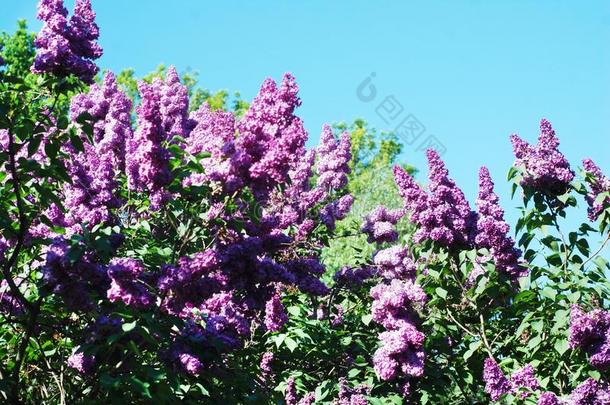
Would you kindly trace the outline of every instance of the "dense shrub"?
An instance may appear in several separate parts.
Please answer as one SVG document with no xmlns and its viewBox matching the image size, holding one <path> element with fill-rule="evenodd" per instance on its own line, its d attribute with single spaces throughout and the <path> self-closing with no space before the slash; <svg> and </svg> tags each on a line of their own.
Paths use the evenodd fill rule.
<svg viewBox="0 0 610 405">
<path fill-rule="evenodd" d="M 210 93 L 199 88 L 192 73 L 180 76 L 173 67 L 163 68 L 137 82 L 132 71 L 100 74 L 94 61 L 101 56 L 95 15 L 88 0 L 77 0 L 71 17 L 60 0 L 40 0 L 38 15 L 44 26 L 34 37 L 21 22 L 15 34 L 0 37 L 0 359 L 0 396 L 8 403 L 146 403 L 150 402 L 332 404 L 469 403 L 608 404 L 610 355 L 609 264 L 601 255 L 610 238 L 610 181 L 590 159 L 583 160 L 583 170 L 574 171 L 559 149 L 559 141 L 549 122 L 542 119 L 538 144 L 532 145 L 515 135 L 511 137 L 516 160 L 507 177 L 522 204 L 512 236 L 488 169 L 481 167 L 477 201 L 469 203 L 435 150 L 427 151 L 429 180 L 425 186 L 415 181 L 413 167 L 395 164 L 402 146 L 391 134 L 378 137 L 359 119 L 352 125 L 323 126 L 318 147 L 306 150 L 307 132 L 296 112 L 301 102 L 294 77 L 287 73 L 279 83 L 267 78 L 250 104 L 238 99 L 227 109 L 227 92 Z M 590 221 L 568 231 L 580 202 Z"/>
</svg>

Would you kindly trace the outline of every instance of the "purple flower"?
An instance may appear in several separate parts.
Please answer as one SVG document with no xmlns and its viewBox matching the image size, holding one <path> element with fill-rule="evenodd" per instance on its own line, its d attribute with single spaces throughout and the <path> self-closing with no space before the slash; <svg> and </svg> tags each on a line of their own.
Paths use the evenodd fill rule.
<svg viewBox="0 0 610 405">
<path fill-rule="evenodd" d="M 339 378 L 339 389 L 338 398 L 331 403 L 334 405 L 367 405 L 368 403 L 366 396 L 370 393 L 371 389 L 368 385 L 364 384 L 359 385 L 353 388 L 349 386 L 348 381 L 344 378 Z"/>
<path fill-rule="evenodd" d="M 286 405 L 296 405 L 298 400 L 297 396 L 295 380 L 294 377 L 289 377 L 286 383 L 286 386 L 284 395 L 284 399 L 286 403 Z"/>
<path fill-rule="evenodd" d="M 542 119 L 540 123 L 540 134 L 537 145 L 532 146 L 515 134 L 510 136 L 516 159 L 514 166 L 523 168 L 523 178 L 520 185 L 528 186 L 552 196 L 556 196 L 565 193 L 574 177 L 574 173 L 570 168 L 569 164 L 565 157 L 558 149 L 559 141 L 554 132 L 549 121 Z"/>
<path fill-rule="evenodd" d="M 589 378 L 573 390 L 569 397 L 568 403 L 571 405 L 606 405 L 610 403 L 610 389 L 606 383 L 602 382 L 598 382 L 592 378 Z"/>
<path fill-rule="evenodd" d="M 188 90 L 181 82 L 174 66 L 170 66 L 168 69 L 165 82 L 158 78 L 153 81 L 153 86 L 157 87 L 160 97 L 160 108 L 163 124 L 163 129 L 167 134 L 168 140 L 175 135 L 187 137 L 189 128 L 189 109 Z"/>
<path fill-rule="evenodd" d="M 294 110 L 302 103 L 298 97 L 298 87 L 292 74 L 285 74 L 279 89 L 272 79 L 265 80 L 258 94 L 243 117 L 237 125 L 239 133 L 235 143 L 236 151 L 233 157 L 233 163 L 243 179 L 249 186 L 259 201 L 266 201 L 272 189 L 278 184 L 286 181 L 290 170 L 295 167 L 299 159 L 305 152 L 305 142 L 307 138 L 307 133 L 300 118 L 294 116 Z"/>
<path fill-rule="evenodd" d="M 186 141 L 186 151 L 193 155 L 208 151 L 212 156 L 201 161 L 206 173 L 194 173 L 185 179 L 185 185 L 200 185 L 209 180 L 221 182 L 227 189 L 232 190 L 241 185 L 241 180 L 237 175 L 230 158 L 234 151 L 235 121 L 233 114 L 219 110 L 213 112 L 206 102 L 199 109 L 190 115 L 190 121 L 193 127 Z"/>
<path fill-rule="evenodd" d="M 181 353 L 178 357 L 180 363 L 183 369 L 189 374 L 195 376 L 199 375 L 203 367 L 203 365 L 199 358 L 189 353 Z"/>
<path fill-rule="evenodd" d="M 267 352 L 263 354 L 260 365 L 260 369 L 262 370 L 263 374 L 270 374 L 273 372 L 272 365 L 274 358 L 274 353 L 272 352 Z"/>
<path fill-rule="evenodd" d="M 118 258 L 112 260 L 108 268 L 108 274 L 111 280 L 111 285 L 107 292 L 108 299 L 112 302 L 121 301 L 127 305 L 138 307 L 145 307 L 150 305 L 152 301 L 151 295 L 140 279 L 144 272 L 144 268 L 142 264 L 139 260 L 127 258 Z"/>
<path fill-rule="evenodd" d="M 395 178 L 400 194 L 405 202 L 405 206 L 411 213 L 410 220 L 419 227 L 414 236 L 414 241 L 419 242 L 428 239 L 448 248 L 459 248 L 471 246 L 476 224 L 476 214 L 471 209 L 462 192 L 448 176 L 448 172 L 438 153 L 430 149 L 427 153 L 429 168 L 429 194 L 425 193 L 414 181 L 408 173 L 398 166 L 394 170 Z"/>
<path fill-rule="evenodd" d="M 398 234 L 395 228 L 396 223 L 405 215 L 404 210 L 399 209 L 393 210 L 389 210 L 381 204 L 366 216 L 360 230 L 367 235 L 367 239 L 369 243 L 375 243 L 393 242 L 398 239 Z"/>
<path fill-rule="evenodd" d="M 85 82 L 91 84 L 99 69 L 92 61 L 102 56 L 102 50 L 96 42 L 100 32 L 95 22 L 95 14 L 92 10 L 90 0 L 76 0 L 74 12 L 69 22 L 67 18 L 68 13 L 61 0 L 39 0 L 37 18 L 42 21 L 43 25 L 35 40 L 35 45 L 37 49 L 35 60 L 31 69 L 35 73 L 50 73 L 61 77 L 73 74 Z"/>
<path fill-rule="evenodd" d="M 539 388 L 539 383 L 535 375 L 533 367 L 529 364 L 514 372 L 511 376 L 510 381 L 513 388 L 513 391 L 517 392 L 523 388 L 534 391 Z M 529 395 L 529 391 L 525 391 L 520 394 L 520 398 L 524 398 Z"/>
<path fill-rule="evenodd" d="M 288 320 L 287 314 L 278 294 L 274 294 L 267 302 L 265 306 L 265 317 L 264 322 L 266 327 L 268 331 L 274 332 L 279 331 Z"/>
<path fill-rule="evenodd" d="M 544 392 L 542 393 L 541 393 L 537 402 L 537 405 L 560 405 L 559 399 L 558 398 L 554 393 L 550 392 Z"/>
<path fill-rule="evenodd" d="M 319 214 L 320 220 L 323 224 L 325 224 L 330 231 L 334 231 L 336 226 L 336 221 L 339 220 L 344 219 L 349 212 L 353 203 L 353 197 L 348 194 L 341 197 L 337 200 L 335 200 L 329 203 L 321 209 Z"/>
<path fill-rule="evenodd" d="M 496 401 L 502 396 L 511 392 L 511 385 L 496 362 L 491 358 L 487 358 L 484 363 L 483 378 L 486 385 L 485 390 L 490 396 L 492 401 Z"/>
<path fill-rule="evenodd" d="M 425 356 L 423 349 L 424 335 L 418 331 L 414 323 L 415 316 L 414 312 L 416 308 L 421 306 L 427 299 L 426 295 L 421 287 L 409 280 L 403 281 L 395 279 L 389 284 L 380 283 L 370 291 L 374 300 L 372 306 L 372 316 L 374 321 L 381 324 L 387 330 L 378 336 L 382 344 L 373 357 L 374 368 L 377 375 L 384 380 L 392 380 L 400 374 L 412 377 L 420 377 L 423 373 L 424 360 Z"/>
<path fill-rule="evenodd" d="M 339 190 L 345 187 L 348 180 L 347 176 L 350 172 L 349 163 L 351 159 L 351 142 L 349 133 L 343 131 L 338 142 L 334 136 L 331 127 L 325 123 L 320 139 L 320 144 L 316 150 L 319 158 L 317 165 L 317 171 L 318 175 L 317 182 L 317 186 L 325 190 Z"/>
<path fill-rule="evenodd" d="M 417 268 L 415 264 L 408 255 L 408 249 L 399 245 L 396 245 L 376 252 L 373 258 L 373 262 L 378 268 L 379 273 L 387 279 L 412 279 L 415 277 Z"/>
<path fill-rule="evenodd" d="M 171 179 L 169 168 L 169 151 L 161 145 L 166 139 L 160 107 L 160 95 L 156 87 L 142 82 L 137 84 L 142 98 L 141 104 L 136 109 L 138 126 L 133 137 L 127 144 L 127 158 L 126 167 L 129 189 L 137 191 L 150 191 L 151 209 L 155 210 L 160 208 L 169 197 L 169 193 L 165 189 Z"/>
<path fill-rule="evenodd" d="M 94 368 L 96 364 L 96 359 L 94 355 L 88 355 L 81 351 L 79 346 L 74 348 L 72 353 L 69 357 L 67 363 L 68 367 L 74 368 L 78 371 L 83 374 L 89 374 Z"/>
<path fill-rule="evenodd" d="M 498 271 L 506 274 L 513 279 L 524 276 L 527 270 L 519 261 L 521 251 L 515 247 L 513 239 L 507 235 L 509 231 L 509 227 L 503 218 L 504 211 L 499 205 L 497 196 L 493 190 L 493 184 L 487 167 L 482 167 L 479 174 L 479 194 L 476 203 L 479 212 L 477 224 L 477 234 L 475 240 L 477 246 L 489 249 Z"/>
<path fill-rule="evenodd" d="M 573 349 L 579 348 L 585 351 L 589 356 L 589 361 L 591 365 L 599 369 L 607 369 L 610 365 L 610 313 L 599 309 L 596 309 L 587 313 L 582 310 L 577 304 L 571 307 L 569 336 L 568 339 L 569 346 Z"/>
<path fill-rule="evenodd" d="M 610 193 L 610 179 L 604 175 L 599 167 L 590 159 L 583 159 L 583 167 L 587 174 L 586 181 L 589 185 L 590 189 L 585 198 L 589 206 L 588 211 L 588 216 L 591 221 L 596 221 L 602 213 L 606 207 L 610 206 L 610 197 L 606 197 L 599 201 L 598 199 L 601 193 Z"/>
<path fill-rule="evenodd" d="M 368 266 L 353 268 L 349 267 L 344 267 L 339 270 L 334 274 L 333 278 L 335 282 L 339 285 L 344 286 L 348 288 L 352 288 L 359 287 L 366 280 L 372 277 L 375 273 L 375 269 Z"/>
</svg>

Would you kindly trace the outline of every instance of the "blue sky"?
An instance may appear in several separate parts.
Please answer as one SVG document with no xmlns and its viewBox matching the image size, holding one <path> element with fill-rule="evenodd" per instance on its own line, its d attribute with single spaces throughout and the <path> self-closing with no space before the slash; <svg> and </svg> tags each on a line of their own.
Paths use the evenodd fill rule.
<svg viewBox="0 0 610 405">
<path fill-rule="evenodd" d="M 394 128 L 399 121 L 384 122 L 376 110 L 380 103 L 390 96 L 404 108 L 397 120 L 411 113 L 427 130 L 415 142 L 405 148 L 403 159 L 425 171 L 425 157 L 418 145 L 432 134 L 447 148 L 444 156 L 451 174 L 473 202 L 476 195 L 477 173 L 481 163 L 488 166 L 499 187 L 503 205 L 509 209 L 516 204 L 510 201 L 504 179 L 513 159 L 508 137 L 513 131 L 534 142 L 541 116 L 551 120 L 561 140 L 561 148 L 575 166 L 585 156 L 593 158 L 608 173 L 610 143 L 610 2 L 606 1 L 437 1 L 405 2 L 317 1 L 211 2 L 195 0 L 165 1 L 92 0 L 101 30 L 101 43 L 105 51 L 100 66 L 116 71 L 132 66 L 139 75 L 150 71 L 159 63 L 173 64 L 181 71 L 189 68 L 199 71 L 202 84 L 207 88 L 239 91 L 246 100 L 252 99 L 264 77 L 280 78 L 284 72 L 293 72 L 300 86 L 303 105 L 300 112 L 315 143 L 323 122 L 350 121 L 360 116 L 382 131 Z M 35 0 L 1 0 L 0 29 L 12 31 L 16 18 L 27 18 L 35 30 Z M 372 73 L 377 95 L 370 103 L 357 98 L 358 85 Z"/>
</svg>

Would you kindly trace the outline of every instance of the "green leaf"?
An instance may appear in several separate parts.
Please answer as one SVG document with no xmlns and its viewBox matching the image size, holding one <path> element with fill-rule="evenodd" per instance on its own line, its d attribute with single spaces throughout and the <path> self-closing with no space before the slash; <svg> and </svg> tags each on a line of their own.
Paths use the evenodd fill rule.
<svg viewBox="0 0 610 405">
<path fill-rule="evenodd" d="M 437 287 L 435 290 L 436 294 L 442 298 L 445 299 L 447 298 L 447 294 L 448 294 L 447 290 L 444 289 L 440 287 Z"/>
<path fill-rule="evenodd" d="M 365 314 L 361 316 L 361 320 L 364 325 L 368 326 L 370 323 L 372 319 L 372 314 Z"/>
<path fill-rule="evenodd" d="M 298 344 L 295 340 L 290 337 L 286 337 L 285 339 L 285 343 L 288 348 L 291 352 L 295 352 L 294 351 L 298 345 Z"/>
<path fill-rule="evenodd" d="M 134 322 L 124 323 L 122 326 L 122 330 L 125 332 L 129 332 L 133 330 L 136 327 L 137 321 L 132 321 Z"/>
<path fill-rule="evenodd" d="M 559 339 L 561 340 L 557 340 L 554 345 L 555 350 L 561 355 L 563 355 L 568 349 L 569 348 L 567 339 Z"/>
</svg>

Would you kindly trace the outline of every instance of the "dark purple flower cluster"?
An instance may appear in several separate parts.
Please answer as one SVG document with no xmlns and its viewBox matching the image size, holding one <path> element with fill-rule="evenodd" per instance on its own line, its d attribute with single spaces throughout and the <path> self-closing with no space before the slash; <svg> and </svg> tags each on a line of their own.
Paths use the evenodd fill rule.
<svg viewBox="0 0 610 405">
<path fill-rule="evenodd" d="M 405 203 L 405 208 L 410 211 L 410 220 L 419 227 L 414 236 L 414 241 L 418 243 L 424 240 L 430 239 L 447 248 L 461 248 L 470 246 L 473 242 L 474 234 L 476 227 L 476 214 L 471 209 L 463 193 L 448 176 L 448 172 L 438 153 L 433 150 L 428 150 L 427 155 L 429 167 L 429 194 L 422 190 L 405 170 L 397 166 L 394 170 L 395 179 L 399 192 Z"/>
<path fill-rule="evenodd" d="M 91 253 L 73 251 L 72 255 L 68 244 L 63 238 L 59 237 L 49 246 L 46 256 L 46 260 L 42 268 L 43 278 L 48 288 L 61 297 L 68 309 L 84 311 L 95 307 L 90 292 L 96 292 L 102 295 L 108 288 L 109 282 L 105 267 L 97 262 Z"/>
<path fill-rule="evenodd" d="M 395 242 L 398 238 L 398 233 L 395 228 L 396 223 L 406 214 L 403 209 L 395 209 L 391 210 L 381 205 L 365 216 L 361 229 L 361 232 L 367 234 L 367 239 L 369 243 L 374 243 Z"/>
<path fill-rule="evenodd" d="M 165 81 L 163 81 L 158 77 L 153 80 L 153 85 L 157 90 L 160 95 L 160 111 L 162 118 L 163 131 L 167 134 L 168 139 L 175 135 L 186 137 L 190 131 L 192 124 L 189 120 L 189 106 L 188 91 L 185 85 L 181 83 L 177 72 L 174 66 L 170 66 L 167 71 Z"/>
<path fill-rule="evenodd" d="M 475 240 L 477 246 L 489 249 L 497 270 L 508 275 L 511 279 L 516 279 L 525 275 L 527 270 L 520 262 L 521 251 L 515 247 L 514 240 L 507 235 L 509 231 L 509 226 L 503 219 L 504 212 L 498 203 L 499 199 L 493 190 L 493 184 L 487 167 L 482 167 L 479 174 L 479 192 L 476 204 L 478 210 L 477 233 Z"/>
<path fill-rule="evenodd" d="M 569 336 L 568 340 L 569 346 L 573 349 L 579 348 L 585 351 L 589 356 L 589 361 L 591 365 L 599 369 L 607 369 L 610 365 L 610 312 L 605 311 L 600 309 L 596 309 L 589 312 L 585 312 L 577 305 L 571 306 Z"/>
<path fill-rule="evenodd" d="M 537 402 L 537 405 L 560 405 L 560 403 L 559 399 L 554 393 L 550 392 L 544 392 L 540 394 L 540 395 Z"/>
<path fill-rule="evenodd" d="M 118 196 L 118 184 L 116 179 L 124 167 L 125 155 L 125 143 L 132 133 L 130 121 L 131 102 L 127 96 L 118 89 L 115 77 L 112 73 L 106 73 L 102 86 L 93 85 L 88 93 L 80 94 L 74 97 L 71 104 L 71 116 L 74 121 L 85 112 L 91 116 L 93 129 L 93 143 L 88 142 L 84 134 L 82 135 L 84 148 L 82 152 L 76 150 L 70 145 L 64 145 L 63 149 L 69 156 L 66 165 L 72 180 L 72 184 L 66 184 L 63 191 L 65 206 L 68 211 L 65 216 L 58 212 L 55 218 L 56 225 L 75 228 L 73 232 L 80 232 L 80 224 L 87 223 L 90 227 L 102 223 L 110 223 L 116 220 L 111 210 L 121 207 L 122 202 Z"/>
<path fill-rule="evenodd" d="M 274 294 L 267 302 L 265 306 L 265 314 L 264 323 L 267 330 L 274 332 L 279 331 L 288 320 L 288 317 L 285 311 L 285 309 L 281 302 L 279 294 Z"/>
<path fill-rule="evenodd" d="M 589 206 L 588 211 L 588 216 L 591 221 L 596 221 L 604 210 L 605 208 L 610 207 L 610 197 L 601 198 L 601 202 L 598 197 L 603 193 L 610 193 L 610 178 L 606 177 L 598 166 L 590 159 L 583 159 L 583 167 L 588 175 L 586 180 L 589 185 L 590 189 L 585 198 Z"/>
<path fill-rule="evenodd" d="M 593 378 L 589 378 L 582 383 L 572 391 L 567 402 L 570 405 L 605 405 L 610 404 L 610 388 L 607 383 L 594 380 Z"/>
<path fill-rule="evenodd" d="M 22 303 L 12 294 L 8 283 L 5 279 L 0 282 L 0 311 L 3 315 L 14 316 L 19 317 L 25 313 L 25 309 Z M 1 252 L 2 246 L 0 240 L 0 259 L 2 258 Z M 3 264 L 1 259 L 0 264 Z"/>
<path fill-rule="evenodd" d="M 529 364 L 520 369 L 513 372 L 509 380 L 504 374 L 495 360 L 491 358 L 487 358 L 484 363 L 483 378 L 486 385 L 485 390 L 490 396 L 492 401 L 496 401 L 504 395 L 509 394 L 517 395 L 522 399 L 528 397 L 531 391 L 536 391 L 540 385 L 535 375 L 533 367 Z"/>
<path fill-rule="evenodd" d="M 111 335 L 118 333 L 121 329 L 122 321 L 120 318 L 112 318 L 105 316 L 100 316 L 93 324 L 89 326 L 83 331 L 84 343 L 90 346 L 99 345 L 105 342 L 106 338 Z M 88 374 L 94 371 L 97 365 L 96 355 L 84 352 L 80 345 L 74 348 L 67 362 L 68 366 L 75 369 L 82 374 Z"/>
<path fill-rule="evenodd" d="M 365 384 L 361 384 L 355 387 L 350 387 L 348 381 L 344 378 L 339 378 L 339 387 L 338 398 L 332 402 L 332 405 L 366 405 L 369 403 L 366 397 L 370 394 L 371 388 Z"/>
<path fill-rule="evenodd" d="M 262 202 L 266 201 L 271 191 L 276 185 L 287 182 L 290 169 L 295 166 L 300 158 L 305 152 L 305 142 L 308 136 L 301 119 L 294 115 L 294 110 L 302 103 L 298 96 L 298 87 L 292 75 L 286 73 L 279 88 L 273 79 L 266 79 L 263 84 L 259 93 L 255 98 L 242 119 L 237 123 L 238 135 L 235 142 L 235 152 L 232 157 L 233 165 L 244 183 L 248 185 L 258 200 Z"/>
<path fill-rule="evenodd" d="M 348 288 L 352 288 L 361 286 L 366 280 L 372 278 L 376 273 L 376 269 L 371 266 L 365 266 L 353 268 L 347 266 L 340 269 L 334 274 L 333 278 L 336 284 L 340 286 L 344 286 Z"/>
<path fill-rule="evenodd" d="M 485 385 L 485 390 L 490 396 L 493 401 L 497 401 L 502 396 L 509 393 L 511 390 L 511 386 L 509 381 L 504 374 L 495 360 L 491 358 L 487 358 L 484 363 L 483 378 Z"/>
<path fill-rule="evenodd" d="M 99 29 L 95 22 L 95 14 L 91 7 L 90 0 L 76 0 L 74 13 L 68 22 L 68 12 L 64 5 L 62 0 L 39 0 L 37 18 L 42 21 L 43 25 L 36 38 L 35 43 L 37 50 L 32 70 L 35 73 L 50 73 L 61 77 L 73 74 L 87 83 L 92 83 L 94 76 L 98 73 L 99 69 L 93 61 L 102 55 L 102 49 L 96 42 L 99 36 Z"/>
<path fill-rule="evenodd" d="M 568 162 L 564 155 L 558 150 L 559 145 L 559 141 L 549 121 L 542 119 L 540 123 L 540 133 L 537 144 L 533 146 L 528 143 L 515 134 L 511 135 L 511 139 L 516 159 L 514 166 L 523 168 L 523 177 L 521 184 L 543 192 L 551 196 L 561 195 L 567 191 L 570 183 L 574 177 L 574 172 L 571 170 Z"/>
</svg>

